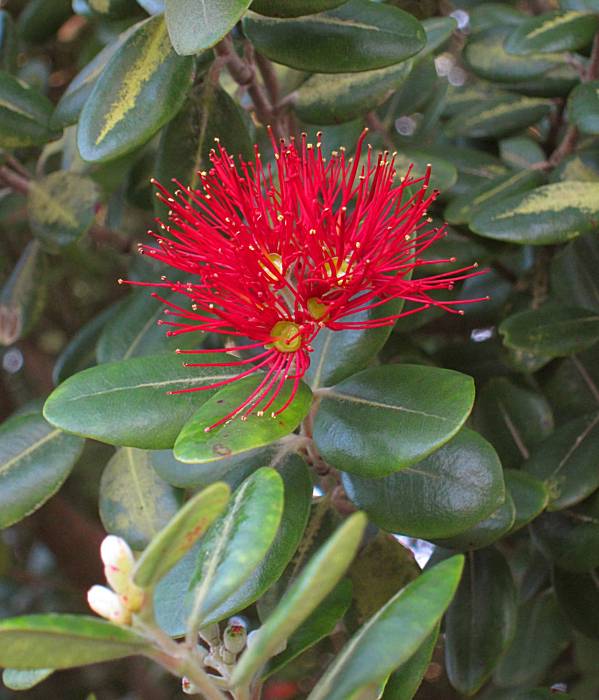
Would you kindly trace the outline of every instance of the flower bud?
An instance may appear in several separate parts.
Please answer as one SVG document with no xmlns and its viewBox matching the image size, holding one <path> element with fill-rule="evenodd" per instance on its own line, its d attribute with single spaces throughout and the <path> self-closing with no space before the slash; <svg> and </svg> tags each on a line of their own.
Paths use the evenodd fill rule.
<svg viewBox="0 0 599 700">
<path fill-rule="evenodd" d="M 122 538 L 110 535 L 103 540 L 100 550 L 101 558 L 105 566 L 105 573 L 107 581 L 116 592 L 122 595 L 126 595 L 131 582 L 131 577 L 135 563 L 133 554 L 127 543 Z"/>
<path fill-rule="evenodd" d="M 186 694 L 190 695 L 194 695 L 199 694 L 200 691 L 198 687 L 190 681 L 187 677 L 182 677 L 182 691 Z"/>
<path fill-rule="evenodd" d="M 223 635 L 223 642 L 225 649 L 233 654 L 238 654 L 243 650 L 246 645 L 247 633 L 245 626 L 238 623 L 229 623 L 226 628 Z"/>
<path fill-rule="evenodd" d="M 131 613 L 123 604 L 118 595 L 106 587 L 98 585 L 94 585 L 88 592 L 87 597 L 88 604 L 93 611 L 100 616 L 116 624 L 123 625 L 129 625 L 131 622 Z"/>
</svg>

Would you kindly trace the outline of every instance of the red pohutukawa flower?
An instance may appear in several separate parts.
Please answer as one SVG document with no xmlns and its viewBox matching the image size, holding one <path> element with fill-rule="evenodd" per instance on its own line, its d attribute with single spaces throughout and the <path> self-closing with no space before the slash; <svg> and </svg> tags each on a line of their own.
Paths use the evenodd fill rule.
<svg viewBox="0 0 599 700">
<path fill-rule="evenodd" d="M 176 182 L 179 189 L 173 195 L 157 182 L 158 196 L 169 208 L 169 224 L 160 224 L 163 234 L 152 233 L 159 247 L 143 246 L 141 251 L 189 275 L 185 283 L 165 279 L 154 286 L 170 289 L 189 299 L 178 306 L 155 293 L 167 306 L 169 336 L 198 331 L 220 334 L 228 338 L 222 363 L 187 363 L 188 367 L 209 366 L 239 368 L 239 373 L 221 381 L 189 391 L 218 388 L 260 371 L 263 375 L 253 391 L 236 409 L 205 430 L 209 430 L 240 414 L 243 419 L 256 410 L 259 416 L 268 413 L 288 378 L 293 386 L 285 403 L 269 415 L 276 416 L 288 408 L 310 363 L 311 342 L 323 327 L 336 331 L 373 328 L 393 324 L 398 318 L 435 306 L 456 314 L 456 300 L 441 300 L 430 293 L 453 288 L 455 283 L 473 275 L 474 266 L 412 280 L 414 268 L 456 260 L 422 260 L 423 253 L 446 234 L 443 227 L 431 229 L 427 211 L 439 192 L 429 190 L 430 166 L 423 177 L 414 177 L 410 168 L 403 178 L 396 175 L 394 156 L 386 152 L 375 156 L 370 145 L 361 159 L 366 130 L 359 139 L 355 156 L 347 158 L 343 147 L 324 158 L 319 137 L 316 144 L 308 143 L 304 134 L 299 143 L 272 140 L 275 162 L 265 166 L 257 146 L 253 162 L 236 161 L 220 144 L 211 155 L 211 170 L 199 173 L 199 188 L 193 189 Z M 397 298 L 415 303 L 410 311 L 398 313 L 361 314 Z M 203 354 L 216 351 L 200 349 L 179 352 Z M 237 351 L 255 351 L 251 357 L 241 357 Z M 242 339 L 239 345 L 231 345 L 231 338 Z"/>
</svg>

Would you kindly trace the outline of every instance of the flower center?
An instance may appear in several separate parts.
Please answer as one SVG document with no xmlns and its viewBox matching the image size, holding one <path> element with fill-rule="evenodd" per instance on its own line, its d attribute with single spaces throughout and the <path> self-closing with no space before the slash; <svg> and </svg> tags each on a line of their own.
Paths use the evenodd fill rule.
<svg viewBox="0 0 599 700">
<path fill-rule="evenodd" d="M 324 269 L 328 277 L 336 277 L 339 285 L 342 280 L 350 271 L 350 267 L 349 258 L 340 261 L 338 257 L 336 256 L 330 259 L 330 261 L 324 264 Z"/>
<path fill-rule="evenodd" d="M 268 279 L 274 281 L 278 281 L 283 271 L 283 265 L 282 256 L 276 253 L 268 253 L 266 256 L 270 263 L 270 265 L 265 264 L 267 263 L 260 262 L 260 265 Z M 274 267 L 279 274 L 278 275 L 271 269 Z"/>
<path fill-rule="evenodd" d="M 310 314 L 315 320 L 320 320 L 326 316 L 328 312 L 328 307 L 321 300 L 316 297 L 310 297 L 307 302 L 307 307 Z"/>
<path fill-rule="evenodd" d="M 299 327 L 296 323 L 289 321 L 278 321 L 273 327 L 271 331 L 271 337 L 273 341 L 273 347 L 282 352 L 295 352 L 301 347 L 302 341 L 301 332 Z"/>
</svg>

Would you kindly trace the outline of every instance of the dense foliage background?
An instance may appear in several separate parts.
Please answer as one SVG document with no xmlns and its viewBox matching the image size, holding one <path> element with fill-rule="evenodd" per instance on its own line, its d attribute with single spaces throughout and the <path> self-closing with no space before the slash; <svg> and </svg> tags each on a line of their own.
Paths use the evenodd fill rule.
<svg viewBox="0 0 599 700">
<path fill-rule="evenodd" d="M 0 3 L 0 336 L 2 363 L 0 413 L 0 619 L 33 612 L 86 612 L 84 591 L 104 579 L 98 549 L 105 531 L 120 535 L 137 551 L 144 550 L 193 492 L 220 480 L 257 489 L 253 525 L 264 523 L 277 503 L 284 509 L 279 530 L 258 527 L 250 538 L 260 573 L 245 572 L 211 611 L 213 621 L 240 612 L 251 629 L 267 617 L 303 564 L 357 506 L 371 521 L 348 574 L 270 664 L 264 698 L 305 698 L 349 637 L 408 582 L 416 578 L 434 547 L 431 563 L 466 551 L 464 572 L 437 639 L 438 614 L 428 607 L 424 644 L 392 656 L 411 632 L 408 609 L 397 612 L 395 633 L 368 639 L 351 666 L 366 675 L 355 681 L 356 698 L 376 698 L 389 671 L 402 664 L 386 686 L 384 700 L 475 698 L 486 700 L 534 700 L 552 696 L 592 700 L 599 691 L 599 0 L 527 0 L 500 3 L 469 0 L 253 0 L 10 0 Z M 487 303 L 466 305 L 464 317 L 433 310 L 401 319 L 392 330 L 323 332 L 316 346 L 306 390 L 283 433 L 259 434 L 248 420 L 224 446 L 183 428 L 206 397 L 168 397 L 163 391 L 189 374 L 173 351 L 182 341 L 164 337 L 160 305 L 144 290 L 119 287 L 116 279 L 158 280 L 160 267 L 135 252 L 165 207 L 155 199 L 149 177 L 193 184 L 217 138 L 233 153 L 251 157 L 254 142 L 267 154 L 266 123 L 280 136 L 323 130 L 323 149 L 352 148 L 365 124 L 374 147 L 398 152 L 399 169 L 433 167 L 433 185 L 443 192 L 430 215 L 450 223 L 450 234 L 430 255 L 489 267 L 454 291 L 461 299 L 490 295 Z M 148 660 L 133 658 L 56 673 L 21 697 L 161 700 L 179 694 L 177 681 Z M 158 621 L 172 635 L 185 632 L 186 597 L 198 554 L 192 550 L 154 592 Z M 378 402 L 353 406 L 326 394 L 330 387 Z M 2 654 L 16 642 L 0 623 L 0 664 L 17 665 Z M 40 677 L 4 674 L 7 686 L 32 685 Z M 28 656 L 26 639 L 20 666 L 49 666 L 38 653 Z M 285 504 L 269 472 L 255 470 L 270 465 L 283 476 Z M 392 658 L 384 679 L 373 675 L 387 652 Z M 417 420 L 394 408 L 418 406 Z M 288 442 L 301 420 L 303 440 Z M 104 398 L 106 387 L 118 388 L 118 397 Z"/>
</svg>

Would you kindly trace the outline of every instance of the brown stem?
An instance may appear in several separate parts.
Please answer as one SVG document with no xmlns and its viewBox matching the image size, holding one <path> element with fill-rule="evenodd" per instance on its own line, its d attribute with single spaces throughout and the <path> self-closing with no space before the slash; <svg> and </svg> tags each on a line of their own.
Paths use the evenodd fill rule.
<svg viewBox="0 0 599 700">
<path fill-rule="evenodd" d="M 277 105 L 280 98 L 280 92 L 277 75 L 272 64 L 269 60 L 259 53 L 255 51 L 255 61 L 261 75 L 267 92 L 272 104 Z"/>
<path fill-rule="evenodd" d="M 586 82 L 596 79 L 599 75 L 599 32 L 596 32 L 594 39 L 591 54 L 584 78 L 582 79 Z"/>
</svg>

